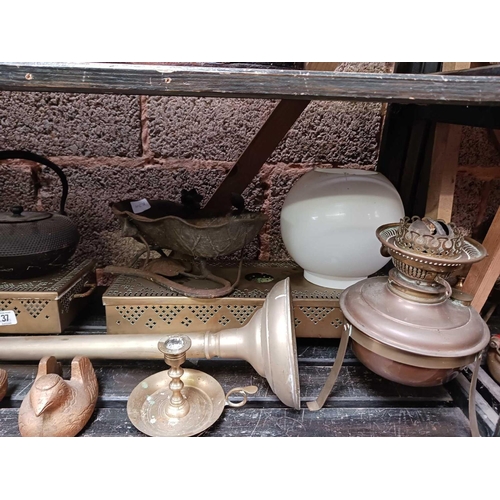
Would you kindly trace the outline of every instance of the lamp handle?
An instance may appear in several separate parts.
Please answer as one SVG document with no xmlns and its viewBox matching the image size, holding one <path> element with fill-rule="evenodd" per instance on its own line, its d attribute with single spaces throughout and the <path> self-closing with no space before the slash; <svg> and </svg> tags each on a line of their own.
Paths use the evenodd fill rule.
<svg viewBox="0 0 500 500">
<path fill-rule="evenodd" d="M 476 406 L 475 398 L 477 381 L 480 367 L 481 363 L 481 352 L 477 356 L 470 384 L 469 393 L 469 405 L 468 409 L 469 415 L 469 419 L 472 437 L 481 437 L 477 421 Z"/>
<path fill-rule="evenodd" d="M 447 300 L 452 294 L 452 288 L 448 281 L 443 278 L 439 275 L 437 275 L 434 279 L 434 281 L 441 285 L 445 287 L 445 294 Z"/>
</svg>

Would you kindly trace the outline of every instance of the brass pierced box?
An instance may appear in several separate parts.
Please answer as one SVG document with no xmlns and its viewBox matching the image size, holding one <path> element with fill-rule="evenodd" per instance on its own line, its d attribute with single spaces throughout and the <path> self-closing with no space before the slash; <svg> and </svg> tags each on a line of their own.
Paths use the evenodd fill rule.
<svg viewBox="0 0 500 500">
<path fill-rule="evenodd" d="M 215 331 L 242 326 L 247 323 L 257 308 L 261 307 L 270 289 L 277 281 L 290 277 L 293 299 L 296 337 L 340 338 L 343 324 L 343 316 L 338 301 L 341 291 L 317 286 L 303 279 L 303 269 L 287 263 L 253 263 L 243 268 L 239 285 L 229 296 L 213 299 L 198 299 L 182 296 L 144 279 L 121 276 L 117 277 L 103 295 L 103 303 L 106 308 L 107 334 L 157 333 L 184 333 L 206 331 Z M 237 267 L 217 268 L 217 274 L 233 282 L 237 275 Z M 204 286 L 204 282 L 198 282 L 197 285 Z"/>
<path fill-rule="evenodd" d="M 79 263 L 69 264 L 54 274 L 27 280 L 10 280 L 0 281 L 0 311 L 14 311 L 18 324 L 0 325 L 0 334 L 61 334 L 86 304 L 86 298 L 95 287 L 95 263 L 92 259 Z"/>
</svg>

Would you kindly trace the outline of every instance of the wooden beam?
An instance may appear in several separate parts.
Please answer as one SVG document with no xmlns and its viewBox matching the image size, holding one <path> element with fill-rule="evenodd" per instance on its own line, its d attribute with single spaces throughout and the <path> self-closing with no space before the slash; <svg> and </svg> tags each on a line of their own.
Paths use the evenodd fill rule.
<svg viewBox="0 0 500 500">
<path fill-rule="evenodd" d="M 492 65 L 487 64 L 489 63 L 471 63 L 471 67 L 466 69 L 460 69 L 448 71 L 447 74 L 454 74 L 466 76 L 472 75 L 479 76 L 491 76 L 500 75 L 500 64 Z"/>
<path fill-rule="evenodd" d="M 425 212 L 425 201 L 428 185 L 428 180 L 432 144 L 428 137 L 433 137 L 434 123 L 418 116 L 422 109 L 427 109 L 433 105 L 420 106 L 414 105 L 391 103 L 387 105 L 387 112 L 384 118 L 377 169 L 387 177 L 400 193 L 407 214 L 424 216 Z M 430 74 L 440 70 L 442 65 L 440 62 L 397 62 L 394 66 L 394 74 Z M 451 107 L 436 104 L 433 107 L 438 109 Z M 493 108 L 480 106 L 482 110 L 489 110 Z M 464 109 L 463 105 L 456 108 Z"/>
<path fill-rule="evenodd" d="M 231 193 L 241 194 L 257 174 L 264 163 L 270 156 L 304 110 L 310 101 L 304 100 L 281 100 L 241 156 L 228 173 L 220 185 L 205 206 L 207 210 L 219 211 L 225 213 L 231 209 Z"/>
<path fill-rule="evenodd" d="M 462 133 L 462 126 L 446 123 L 437 123 L 435 129 L 428 190 L 427 196 L 426 213 L 428 217 L 450 221 L 452 216 L 453 203 L 458 165 L 459 152 Z M 471 67 L 476 68 L 480 67 L 482 63 L 460 62 L 444 62 L 442 68 L 443 72 L 452 71 L 461 72 L 468 71 Z"/>
<path fill-rule="evenodd" d="M 498 152 L 500 153 L 500 130 L 489 129 L 488 132 L 489 136 Z"/>
<path fill-rule="evenodd" d="M 500 207 L 496 214 L 485 238 L 483 244 L 488 252 L 488 256 L 480 262 L 472 265 L 463 286 L 464 291 L 474 296 L 472 305 L 479 313 L 486 301 L 494 285 L 500 274 Z"/>
<path fill-rule="evenodd" d="M 462 135 L 462 127 L 458 125 L 454 125 L 437 123 L 435 130 L 433 150 L 432 155 L 428 194 L 427 195 L 426 216 L 436 219 L 442 219 L 448 222 L 451 220 L 456 178 L 461 137 Z"/>
<path fill-rule="evenodd" d="M 396 102 L 406 104 L 443 104 L 500 106 L 500 76 L 474 76 L 417 74 L 355 73 L 323 71 L 191 67 L 98 63 L 0 63 L 0 90 L 21 91 L 103 93 L 138 95 L 162 95 L 264 98 L 268 99 L 337 100 L 383 102 Z"/>
<path fill-rule="evenodd" d="M 429 182 L 429 187 L 427 196 L 426 213 L 427 216 L 435 219 L 442 219 L 447 222 L 451 221 L 459 154 L 462 131 L 462 126 L 443 123 L 437 123 L 435 130 Z M 444 62 L 442 68 L 443 72 L 450 71 L 466 70 L 471 67 L 471 62 Z"/>
<path fill-rule="evenodd" d="M 469 69 L 471 68 L 471 63 L 469 62 L 443 62 L 442 71 L 442 72 L 453 71 L 457 71 Z"/>
<path fill-rule="evenodd" d="M 416 106 L 417 117 L 421 119 L 436 122 L 449 123 L 483 128 L 500 129 L 500 107 L 468 106 L 462 106 L 448 105 L 444 106 L 435 104 L 426 106 Z"/>
<path fill-rule="evenodd" d="M 473 176 L 477 179 L 483 181 L 487 181 L 496 180 L 500 179 L 500 167 L 486 167 L 470 165 L 466 165 L 458 167 L 458 172 Z"/>
<path fill-rule="evenodd" d="M 322 71 L 335 71 L 335 69 L 342 63 L 338 62 L 306 62 L 305 65 L 305 70 Z"/>
</svg>

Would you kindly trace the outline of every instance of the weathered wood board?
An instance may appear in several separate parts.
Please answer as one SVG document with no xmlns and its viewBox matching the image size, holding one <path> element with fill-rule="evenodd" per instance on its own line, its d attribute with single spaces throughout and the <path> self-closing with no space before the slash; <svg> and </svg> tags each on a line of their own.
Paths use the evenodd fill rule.
<svg viewBox="0 0 500 500">
<path fill-rule="evenodd" d="M 239 97 L 277 99 L 336 100 L 348 100 L 418 104 L 500 105 L 500 76 L 473 76 L 421 74 L 347 73 L 324 71 L 244 69 L 238 68 L 220 68 L 91 63 L 0 63 L 0 90 L 134 94 L 132 95 L 167 95 L 213 97 Z"/>
<path fill-rule="evenodd" d="M 423 437 L 427 436 L 440 437 L 465 437 L 470 435 L 468 421 L 461 410 L 456 408 L 324 408 L 319 412 L 311 412 L 307 409 L 297 410 L 281 408 L 255 408 L 246 407 L 239 409 L 226 408 L 221 417 L 213 426 L 201 435 L 208 437 L 386 437 Z M 128 419 L 125 408 L 98 408 L 87 425 L 78 436 L 85 437 L 141 437 L 145 436 L 133 426 Z M 5 408 L 0 410 L 0 436 L 19 436 L 17 425 L 17 409 Z"/>
</svg>

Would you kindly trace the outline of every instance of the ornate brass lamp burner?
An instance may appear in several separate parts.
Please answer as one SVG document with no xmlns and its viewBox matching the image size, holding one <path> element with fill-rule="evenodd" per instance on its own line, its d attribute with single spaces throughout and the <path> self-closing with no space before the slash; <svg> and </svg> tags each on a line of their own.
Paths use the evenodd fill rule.
<svg viewBox="0 0 500 500">
<path fill-rule="evenodd" d="M 349 338 L 352 337 L 352 350 L 362 363 L 377 374 L 392 381 L 411 386 L 434 386 L 443 384 L 454 378 L 462 368 L 476 360 L 490 340 L 489 329 L 478 313 L 470 305 L 471 297 L 452 288 L 446 279 L 465 265 L 479 261 L 487 255 L 485 248 L 477 242 L 465 236 L 462 231 L 443 221 L 414 217 L 378 227 L 376 234 L 382 245 L 381 254 L 392 257 L 395 268 L 390 270 L 388 278 L 382 277 L 368 278 L 344 290 L 340 298 L 340 306 L 346 319 L 346 327 L 332 372 L 317 401 L 309 403 L 310 410 L 319 410 L 332 388 L 341 366 Z"/>
<path fill-rule="evenodd" d="M 130 420 L 137 429 L 150 436 L 177 437 L 193 436 L 199 434 L 212 425 L 220 416 L 225 406 L 240 407 L 247 403 L 247 394 L 257 393 L 257 386 L 234 388 L 225 395 L 221 386 L 214 378 L 198 370 L 184 369 L 180 366 L 186 361 L 186 353 L 192 345 L 188 336 L 171 336 L 158 343 L 158 348 L 164 355 L 165 362 L 170 366 L 169 370 L 160 372 L 145 379 L 131 393 L 127 406 L 127 412 Z M 230 401 L 229 396 L 234 393 L 241 393 L 244 399 L 237 403 Z"/>
</svg>

